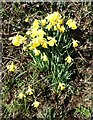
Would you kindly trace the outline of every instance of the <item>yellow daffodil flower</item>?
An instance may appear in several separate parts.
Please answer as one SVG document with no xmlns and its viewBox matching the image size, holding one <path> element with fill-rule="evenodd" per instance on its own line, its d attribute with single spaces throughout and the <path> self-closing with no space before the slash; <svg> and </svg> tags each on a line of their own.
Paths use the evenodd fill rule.
<svg viewBox="0 0 93 120">
<path fill-rule="evenodd" d="M 39 50 L 35 48 L 33 51 L 34 51 L 35 55 L 35 56 L 39 56 L 40 54 L 40 50 Z"/>
<path fill-rule="evenodd" d="M 58 41 L 54 39 L 56 38 L 53 38 L 48 42 L 49 46 L 54 46 L 54 44 Z"/>
<path fill-rule="evenodd" d="M 72 38 L 73 42 L 72 43 L 74 48 L 78 47 L 78 41 L 73 39 Z"/>
<path fill-rule="evenodd" d="M 26 93 L 30 95 L 32 95 L 34 91 L 35 90 L 30 87 L 32 86 L 28 86 L 28 89 Z"/>
<path fill-rule="evenodd" d="M 64 83 L 60 83 L 59 81 L 58 89 L 64 90 L 65 88 L 65 84 Z"/>
<path fill-rule="evenodd" d="M 35 100 L 35 102 L 33 104 L 34 107 L 37 108 L 39 107 L 40 102 L 39 102 Z"/>
<path fill-rule="evenodd" d="M 21 99 L 25 97 L 27 97 L 22 93 L 24 92 L 20 92 L 18 96 L 19 99 Z"/>
<path fill-rule="evenodd" d="M 41 29 L 40 28 L 37 32 L 37 35 L 42 38 L 43 38 L 43 37 L 46 33 Z"/>
<path fill-rule="evenodd" d="M 47 43 L 45 41 L 42 45 L 43 48 L 47 48 Z"/>
<path fill-rule="evenodd" d="M 35 48 L 39 46 L 40 44 L 40 42 L 38 38 L 39 37 L 35 38 L 32 40 L 33 44 L 32 43 L 32 48 Z"/>
<path fill-rule="evenodd" d="M 54 13 L 47 16 L 46 18 L 50 23 L 51 24 L 54 26 L 58 21 L 61 17 L 61 16 L 58 12 L 54 12 Z"/>
<path fill-rule="evenodd" d="M 26 37 L 24 37 L 20 35 L 17 34 L 16 36 L 8 38 L 10 39 L 8 40 L 12 40 L 12 44 L 15 46 L 20 46 L 23 42 L 25 45 L 26 41 Z"/>
<path fill-rule="evenodd" d="M 46 24 L 46 20 L 44 19 L 45 20 L 41 20 L 42 27 L 43 26 L 47 25 Z"/>
<path fill-rule="evenodd" d="M 39 40 L 40 45 L 41 44 L 43 48 L 47 48 L 47 42 L 45 38 L 40 37 L 38 38 Z"/>
<path fill-rule="evenodd" d="M 69 55 L 68 56 L 65 60 L 68 62 L 66 63 L 71 63 L 72 59 Z"/>
<path fill-rule="evenodd" d="M 42 61 L 48 61 L 48 58 L 44 52 L 44 55 L 40 57 L 44 60 Z"/>
<path fill-rule="evenodd" d="M 51 25 L 54 26 L 56 25 L 56 22 L 52 22 Z"/>
<path fill-rule="evenodd" d="M 30 37 L 31 36 L 33 38 L 35 38 L 37 35 L 37 29 L 32 29 Z"/>
<path fill-rule="evenodd" d="M 60 30 L 60 26 L 57 22 L 57 29 Z"/>
<path fill-rule="evenodd" d="M 59 30 L 60 30 L 60 32 L 64 33 L 65 29 L 64 25 L 62 26 L 61 26 Z"/>
<path fill-rule="evenodd" d="M 73 19 L 69 19 L 66 23 L 69 27 L 70 28 L 74 30 L 77 29 L 76 23 Z"/>
<path fill-rule="evenodd" d="M 65 19 L 59 19 L 58 22 L 58 24 L 63 24 L 63 20 Z"/>
<path fill-rule="evenodd" d="M 20 38 L 18 35 L 14 37 L 12 41 L 12 44 L 15 46 L 20 46 L 21 43 Z"/>
<path fill-rule="evenodd" d="M 32 28 L 34 29 L 38 29 L 39 27 L 39 20 L 35 19 L 35 21 L 33 23 Z"/>
<path fill-rule="evenodd" d="M 9 69 L 10 72 L 14 72 L 16 67 L 12 61 L 11 65 L 9 65 L 8 64 L 7 69 Z"/>
<path fill-rule="evenodd" d="M 75 23 L 73 23 L 71 29 L 72 27 L 72 31 L 73 30 L 77 29 L 77 27 Z"/>
<path fill-rule="evenodd" d="M 25 20 L 25 22 L 28 22 L 29 18 L 27 17 Z"/>
<path fill-rule="evenodd" d="M 49 32 L 50 30 L 52 27 L 52 26 L 53 25 L 49 24 L 45 27 L 48 29 Z"/>
<path fill-rule="evenodd" d="M 57 12 L 59 11 L 55 12 L 52 14 L 54 18 L 54 19 L 59 20 L 57 19 L 61 18 L 61 16 L 59 12 Z"/>
</svg>

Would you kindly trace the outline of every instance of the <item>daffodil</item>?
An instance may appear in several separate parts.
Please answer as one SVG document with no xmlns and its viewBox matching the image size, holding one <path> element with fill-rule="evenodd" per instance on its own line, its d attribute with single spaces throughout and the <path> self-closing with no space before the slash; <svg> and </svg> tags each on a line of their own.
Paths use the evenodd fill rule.
<svg viewBox="0 0 93 120">
<path fill-rule="evenodd" d="M 20 38 L 18 35 L 14 37 L 12 41 L 12 44 L 15 46 L 20 46 L 21 43 Z"/>
<path fill-rule="evenodd" d="M 25 98 L 26 97 L 24 93 L 22 92 L 20 92 L 18 96 L 19 99 Z"/>
<path fill-rule="evenodd" d="M 57 23 L 57 29 L 60 30 L 60 24 Z"/>
<path fill-rule="evenodd" d="M 19 46 L 24 43 L 25 45 L 26 41 L 26 37 L 24 37 L 20 35 L 17 34 L 16 36 L 8 38 L 10 39 L 8 40 L 12 40 L 12 44 L 15 46 Z"/>
<path fill-rule="evenodd" d="M 53 38 L 49 41 L 48 42 L 49 46 L 54 46 L 54 44 L 58 41 L 54 39 L 56 38 Z"/>
<path fill-rule="evenodd" d="M 30 95 L 32 95 L 34 91 L 35 90 L 30 87 L 32 86 L 28 86 L 28 89 L 26 93 Z"/>
<path fill-rule="evenodd" d="M 65 19 L 59 19 L 58 22 L 58 24 L 63 24 L 63 20 Z"/>
<path fill-rule="evenodd" d="M 34 29 L 38 29 L 39 27 L 39 20 L 35 19 L 35 21 L 33 23 L 32 28 Z"/>
<path fill-rule="evenodd" d="M 35 102 L 33 104 L 34 107 L 37 108 L 39 107 L 40 102 L 39 102 L 35 100 Z"/>
<path fill-rule="evenodd" d="M 66 23 L 69 27 L 70 28 L 74 30 L 77 29 L 76 23 L 73 19 L 69 19 Z"/>
<path fill-rule="evenodd" d="M 52 27 L 52 26 L 53 25 L 49 24 L 45 27 L 48 29 L 49 32 L 50 30 Z"/>
<path fill-rule="evenodd" d="M 73 39 L 72 38 L 73 42 L 72 43 L 74 48 L 78 47 L 78 41 Z"/>
<path fill-rule="evenodd" d="M 53 15 L 54 19 L 58 20 L 59 18 L 60 20 L 61 16 L 59 12 L 57 11 L 53 13 Z"/>
<path fill-rule="evenodd" d="M 61 17 L 61 16 L 58 12 L 54 12 L 54 13 L 47 16 L 46 18 L 50 23 L 53 27 L 58 21 Z"/>
<path fill-rule="evenodd" d="M 7 69 L 9 69 L 10 72 L 14 72 L 16 67 L 12 61 L 11 65 L 9 65 L 8 64 Z"/>
<path fill-rule="evenodd" d="M 68 56 L 65 60 L 68 62 L 66 63 L 71 63 L 72 59 L 69 55 Z"/>
<path fill-rule="evenodd" d="M 45 20 L 41 20 L 42 27 L 43 26 L 47 25 L 46 24 L 46 20 L 44 19 Z"/>
<path fill-rule="evenodd" d="M 34 51 L 35 55 L 35 56 L 39 56 L 40 52 L 41 51 L 35 48 L 33 51 Z"/>
<path fill-rule="evenodd" d="M 57 25 L 56 24 L 55 20 L 54 22 L 51 22 L 52 27 L 53 26 Z"/>
<path fill-rule="evenodd" d="M 46 38 L 38 37 L 39 44 L 42 45 L 43 48 L 47 48 L 47 42 Z"/>
<path fill-rule="evenodd" d="M 32 29 L 30 37 L 31 36 L 33 38 L 35 38 L 37 35 L 37 29 Z"/>
<path fill-rule="evenodd" d="M 60 82 L 59 81 L 58 89 L 64 90 L 65 88 L 65 84 Z"/>
<path fill-rule="evenodd" d="M 37 36 L 36 38 L 32 39 L 32 47 L 35 48 L 39 46 L 40 44 L 40 40 Z"/>
<path fill-rule="evenodd" d="M 37 35 L 42 38 L 43 38 L 43 37 L 46 33 L 41 29 L 40 28 L 37 32 Z"/>
<path fill-rule="evenodd" d="M 60 30 L 60 32 L 64 33 L 65 29 L 64 25 L 62 26 L 61 26 L 59 30 Z"/>
<path fill-rule="evenodd" d="M 47 48 L 47 42 L 44 42 L 42 45 L 43 48 Z"/>
<path fill-rule="evenodd" d="M 48 58 L 46 54 L 44 53 L 45 54 L 41 57 L 43 60 L 44 61 L 48 61 Z"/>
</svg>

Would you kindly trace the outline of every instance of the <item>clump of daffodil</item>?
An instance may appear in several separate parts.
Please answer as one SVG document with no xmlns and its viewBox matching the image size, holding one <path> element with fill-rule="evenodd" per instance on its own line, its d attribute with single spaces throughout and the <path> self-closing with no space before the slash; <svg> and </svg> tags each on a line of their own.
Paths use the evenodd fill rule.
<svg viewBox="0 0 93 120">
<path fill-rule="evenodd" d="M 35 90 L 30 87 L 32 86 L 28 86 L 28 90 L 25 92 L 29 95 L 32 95 L 34 91 Z"/>
<path fill-rule="evenodd" d="M 14 72 L 16 68 L 16 67 L 13 62 L 11 64 L 7 66 L 7 68 L 10 72 Z"/>
<path fill-rule="evenodd" d="M 33 104 L 34 107 L 37 108 L 39 107 L 40 102 L 39 102 L 35 100 L 35 102 Z"/>
<path fill-rule="evenodd" d="M 70 28 L 74 30 L 77 29 L 76 23 L 73 19 L 69 19 L 66 23 L 69 27 Z"/>
<path fill-rule="evenodd" d="M 64 90 L 65 88 L 65 84 L 60 82 L 59 81 L 58 89 Z"/>
<path fill-rule="evenodd" d="M 24 93 L 22 92 L 20 92 L 18 96 L 19 99 L 22 99 L 26 97 Z"/>
<path fill-rule="evenodd" d="M 24 37 L 20 35 L 17 34 L 16 36 L 8 38 L 10 39 L 8 40 L 12 40 L 12 44 L 15 46 L 19 46 L 24 43 L 25 45 L 26 43 L 26 37 L 24 35 Z"/>
<path fill-rule="evenodd" d="M 65 60 L 68 62 L 66 63 L 71 63 L 72 59 L 69 54 L 68 56 Z"/>
<path fill-rule="evenodd" d="M 72 43 L 74 48 L 78 47 L 78 41 L 73 39 L 72 38 L 73 42 Z"/>
<path fill-rule="evenodd" d="M 46 54 L 44 53 L 41 57 L 43 61 L 48 61 L 48 58 Z"/>
</svg>

